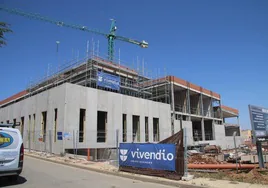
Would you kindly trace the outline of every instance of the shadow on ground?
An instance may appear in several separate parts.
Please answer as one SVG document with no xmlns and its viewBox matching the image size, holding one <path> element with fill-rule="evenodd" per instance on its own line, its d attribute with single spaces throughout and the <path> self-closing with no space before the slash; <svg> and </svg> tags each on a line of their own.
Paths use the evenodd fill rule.
<svg viewBox="0 0 268 188">
<path fill-rule="evenodd" d="M 0 187 L 5 187 L 17 185 L 23 184 L 28 181 L 24 178 L 25 177 L 19 176 L 17 180 L 18 181 L 11 181 L 9 178 L 5 177 L 1 177 L 0 180 Z"/>
</svg>

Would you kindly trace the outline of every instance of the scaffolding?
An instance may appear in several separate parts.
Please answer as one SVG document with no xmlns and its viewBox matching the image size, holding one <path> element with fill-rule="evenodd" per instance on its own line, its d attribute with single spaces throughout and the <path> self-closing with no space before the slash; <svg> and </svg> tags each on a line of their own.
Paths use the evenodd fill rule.
<svg viewBox="0 0 268 188">
<path fill-rule="evenodd" d="M 70 83 L 80 85 L 87 87 L 118 93 L 134 97 L 142 98 L 154 101 L 170 104 L 170 85 L 169 76 L 167 76 L 165 72 L 162 78 L 153 77 L 153 74 L 148 76 L 148 72 L 144 70 L 144 65 L 142 69 L 138 67 L 135 69 L 131 68 L 128 66 L 123 65 L 121 60 L 119 60 L 112 62 L 98 55 L 92 53 L 86 57 L 79 60 L 75 59 L 63 65 L 54 73 L 47 75 L 41 79 L 30 84 L 27 88 L 28 95 L 26 97 L 32 96 L 51 88 L 58 86 L 64 83 Z M 115 90 L 108 88 L 102 87 L 97 84 L 99 71 L 107 73 L 111 75 L 119 76 L 120 80 L 120 90 Z M 145 71 L 147 74 L 145 77 Z"/>
<path fill-rule="evenodd" d="M 190 94 L 196 91 L 190 91 L 190 83 L 176 78 L 173 76 L 168 76 L 165 71 L 161 73 L 158 69 L 158 71 L 146 70 L 144 66 L 144 61 L 140 62 L 137 57 L 137 64 L 135 68 L 129 66 L 129 62 L 126 63 L 119 58 L 114 58 L 113 62 L 109 61 L 105 55 L 100 54 L 98 50 L 94 53 L 94 46 L 92 51 L 87 51 L 86 57 L 80 59 L 76 58 L 62 65 L 54 72 L 49 69 L 44 77 L 36 81 L 31 81 L 26 90 L 20 93 L 21 97 L 17 97 L 9 102 L 2 104 L 1 108 L 26 98 L 30 97 L 54 87 L 58 87 L 64 83 L 70 83 L 80 85 L 86 87 L 102 90 L 144 99 L 169 104 L 172 112 L 172 133 L 174 130 L 174 121 L 177 120 L 183 121 L 190 120 L 192 116 L 210 118 L 215 118 L 214 123 L 221 124 L 221 120 L 223 116 L 220 100 L 211 98 L 206 104 L 211 105 L 210 109 L 204 109 L 203 99 L 201 94 L 202 101 L 198 92 L 194 95 Z M 98 84 L 99 72 L 103 72 L 108 74 L 116 76 L 120 83 L 119 89 L 114 89 L 103 87 Z M 184 85 L 187 84 L 187 88 L 179 85 L 174 85 L 174 80 L 178 79 L 177 83 Z M 195 85 L 196 90 L 201 88 Z"/>
</svg>

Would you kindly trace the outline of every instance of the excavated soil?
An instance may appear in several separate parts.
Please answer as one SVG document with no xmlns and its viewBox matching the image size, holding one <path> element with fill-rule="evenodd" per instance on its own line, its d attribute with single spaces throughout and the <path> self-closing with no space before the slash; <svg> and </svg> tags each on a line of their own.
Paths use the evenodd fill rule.
<svg viewBox="0 0 268 188">
<path fill-rule="evenodd" d="M 200 177 L 216 179 L 227 180 L 234 182 L 236 181 L 238 182 L 242 182 L 254 184 L 259 184 L 268 185 L 268 170 L 266 169 L 262 170 L 258 169 L 253 169 L 248 172 L 244 172 L 246 171 L 236 173 L 236 171 L 235 170 L 229 171 L 231 170 L 220 171 L 216 173 L 204 173 L 196 172 L 194 173 L 196 177 Z"/>
<path fill-rule="evenodd" d="M 238 174 L 235 172 L 230 172 L 227 174 L 230 179 L 238 181 L 246 182 L 251 183 L 263 184 L 267 184 L 268 186 L 268 171 L 266 170 L 265 170 L 254 169 L 247 173 L 245 172 L 238 173 Z"/>
</svg>

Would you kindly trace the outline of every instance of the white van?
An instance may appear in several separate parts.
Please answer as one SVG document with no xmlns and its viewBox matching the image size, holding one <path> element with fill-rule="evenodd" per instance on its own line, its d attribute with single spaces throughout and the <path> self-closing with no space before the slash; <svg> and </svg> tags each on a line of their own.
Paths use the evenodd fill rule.
<svg viewBox="0 0 268 188">
<path fill-rule="evenodd" d="M 15 128 L 15 125 L 11 124 L 0 124 L 0 177 L 6 176 L 11 180 L 15 182 L 22 171 L 23 168 L 24 150 L 23 140 L 21 134 L 19 130 Z"/>
</svg>

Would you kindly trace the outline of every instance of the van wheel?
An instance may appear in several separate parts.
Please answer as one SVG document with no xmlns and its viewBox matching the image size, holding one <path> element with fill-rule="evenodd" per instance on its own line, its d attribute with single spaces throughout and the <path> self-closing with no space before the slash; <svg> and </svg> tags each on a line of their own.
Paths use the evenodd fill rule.
<svg viewBox="0 0 268 188">
<path fill-rule="evenodd" d="M 15 182 L 17 182 L 18 178 L 18 175 L 12 175 L 14 176 L 10 176 L 8 177 L 10 181 Z"/>
</svg>

